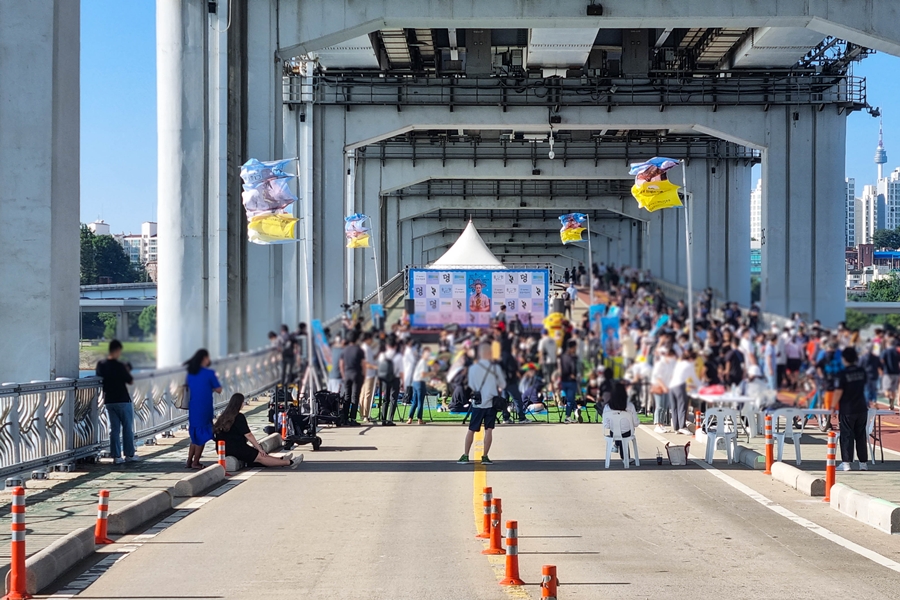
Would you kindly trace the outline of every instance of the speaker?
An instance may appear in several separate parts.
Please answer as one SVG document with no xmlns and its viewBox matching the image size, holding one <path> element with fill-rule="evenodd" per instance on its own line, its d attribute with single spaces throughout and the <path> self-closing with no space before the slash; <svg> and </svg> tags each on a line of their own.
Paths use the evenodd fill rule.
<svg viewBox="0 0 900 600">
<path fill-rule="evenodd" d="M 603 16 L 603 9 L 602 5 L 591 4 L 587 6 L 587 10 L 586 12 L 587 16 Z"/>
<path fill-rule="evenodd" d="M 405 309 L 408 315 L 412 315 L 415 314 L 415 299 L 405 299 Z"/>
</svg>

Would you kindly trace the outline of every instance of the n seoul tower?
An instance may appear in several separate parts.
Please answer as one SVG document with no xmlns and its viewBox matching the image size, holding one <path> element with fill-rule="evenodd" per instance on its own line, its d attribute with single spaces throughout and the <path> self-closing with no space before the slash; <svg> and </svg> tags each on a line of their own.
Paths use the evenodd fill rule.
<svg viewBox="0 0 900 600">
<path fill-rule="evenodd" d="M 887 161 L 887 156 L 883 141 L 883 121 L 880 121 L 879 130 L 879 139 L 875 154 L 874 161 L 876 163 L 878 171 L 878 179 L 879 181 L 883 179 L 883 166 Z"/>
</svg>

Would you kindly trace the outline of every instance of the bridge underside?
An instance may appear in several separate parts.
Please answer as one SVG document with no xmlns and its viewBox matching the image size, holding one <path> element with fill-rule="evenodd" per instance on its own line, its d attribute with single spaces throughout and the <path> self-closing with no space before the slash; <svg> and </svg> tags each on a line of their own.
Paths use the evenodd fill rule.
<svg viewBox="0 0 900 600">
<path fill-rule="evenodd" d="M 661 154 L 686 161 L 693 287 L 712 287 L 720 298 L 749 302 L 749 202 L 751 166 L 762 164 L 762 304 L 771 313 L 799 312 L 831 324 L 843 318 L 843 197 L 845 116 L 866 107 L 864 84 L 848 68 L 871 48 L 900 55 L 900 6 L 892 2 L 867 2 L 864 9 L 840 0 L 714 0 L 686 3 L 604 0 L 602 16 L 588 15 L 584 0 L 525 3 L 518 0 L 343 1 L 283 0 L 161 0 L 157 1 L 159 148 L 159 364 L 178 364 L 199 346 L 219 355 L 265 344 L 265 334 L 280 324 L 333 316 L 343 301 L 362 297 L 405 266 L 434 260 L 471 217 L 494 252 L 510 263 L 550 263 L 564 267 L 584 259 L 584 250 L 554 243 L 555 214 L 578 210 L 592 215 L 594 260 L 645 267 L 666 283 L 686 285 L 683 211 L 641 212 L 629 195 L 628 163 Z M 0 288 L 0 353 L 30 357 L 4 366 L 3 378 L 28 379 L 77 373 L 77 184 L 77 70 L 78 19 L 71 3 L 58 0 L 0 11 L 0 68 L 11 81 L 30 82 L 35 60 L 54 66 L 31 85 L 0 86 L 0 129 L 28 141 L 28 153 L 14 143 L 0 146 L 3 204 L 22 211 L 43 201 L 33 219 L 52 214 L 51 250 L 18 218 L 0 219 L 0 251 L 14 259 L 0 263 L 2 281 L 23 281 L 22 273 L 38 274 L 19 286 Z M 297 156 L 299 244 L 269 247 L 247 245 L 237 168 L 249 158 L 269 159 Z M 371 250 L 347 251 L 340 231 L 345 213 L 364 212 L 374 219 L 378 274 Z M 24 300 L 35 310 L 27 320 L 11 316 Z M 37 336 L 30 328 L 36 320 L 47 326 Z M 35 181 L 46 187 L 32 198 Z M 35 341 L 22 353 L 22 339 Z"/>
</svg>

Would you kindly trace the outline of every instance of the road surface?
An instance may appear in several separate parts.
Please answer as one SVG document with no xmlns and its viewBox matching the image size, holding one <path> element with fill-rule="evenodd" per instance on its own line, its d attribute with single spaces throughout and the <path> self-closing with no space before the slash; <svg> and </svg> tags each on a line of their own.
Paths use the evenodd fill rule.
<svg viewBox="0 0 900 600">
<path fill-rule="evenodd" d="M 561 582 L 560 599 L 631 598 L 695 599 L 706 596 L 732 598 L 896 598 L 900 579 L 900 541 L 843 516 L 819 500 L 805 497 L 757 472 L 716 463 L 717 468 L 656 466 L 658 438 L 642 427 L 638 434 L 642 467 L 624 470 L 619 460 L 605 471 L 602 428 L 597 424 L 503 426 L 496 431 L 492 467 L 456 465 L 465 432 L 459 424 L 327 430 L 322 452 L 301 449 L 307 457 L 300 469 L 260 471 L 162 531 L 112 566 L 99 570 L 77 598 L 285 598 L 355 599 L 392 598 L 466 600 L 540 597 L 539 581 L 542 564 L 556 564 Z M 504 518 L 519 521 L 521 575 L 529 585 L 519 588 L 501 588 L 502 560 L 481 555 L 485 543 L 474 538 L 479 520 L 481 486 L 488 484 L 503 501 Z"/>
</svg>

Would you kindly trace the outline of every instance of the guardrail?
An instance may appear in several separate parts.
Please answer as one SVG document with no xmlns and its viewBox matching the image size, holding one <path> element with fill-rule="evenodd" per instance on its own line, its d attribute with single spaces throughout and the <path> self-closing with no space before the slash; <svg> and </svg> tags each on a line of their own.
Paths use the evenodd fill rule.
<svg viewBox="0 0 900 600">
<path fill-rule="evenodd" d="M 405 270 L 397 273 L 383 284 L 380 289 L 385 300 L 387 300 L 391 298 L 404 288 L 406 279 L 405 274 Z M 364 321 L 369 320 L 367 311 L 370 306 L 377 303 L 379 290 L 377 289 L 361 299 L 362 304 L 359 309 L 359 314 L 363 316 Z M 323 321 L 323 328 L 331 328 L 340 324 L 344 316 L 343 312 Z"/>
<path fill-rule="evenodd" d="M 53 465 L 68 463 L 98 454 L 108 442 L 109 423 L 100 393 L 102 380 L 96 377 L 0 386 L 0 477 Z M 176 428 L 187 422 L 188 412 L 175 408 L 172 399 L 185 378 L 185 370 L 179 367 L 135 374 L 131 391 L 134 407 L 134 430 L 136 439 L 145 439 Z M 214 398 L 216 410 L 222 408 L 234 392 L 240 392 L 249 397 L 260 394 L 274 385 L 279 379 L 279 358 L 269 348 L 228 356 L 212 362 L 211 368 L 215 370 L 224 391 Z"/>
</svg>

